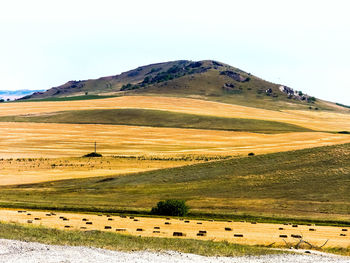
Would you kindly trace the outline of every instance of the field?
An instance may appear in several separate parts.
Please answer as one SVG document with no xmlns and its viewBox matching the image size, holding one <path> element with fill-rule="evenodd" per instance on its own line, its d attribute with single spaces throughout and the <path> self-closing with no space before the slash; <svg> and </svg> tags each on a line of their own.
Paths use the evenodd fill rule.
<svg viewBox="0 0 350 263">
<path fill-rule="evenodd" d="M 89 231 L 96 230 L 145 237 L 151 237 L 174 238 L 174 232 L 181 233 L 175 238 L 220 241 L 224 241 L 244 245 L 253 245 L 283 247 L 289 244 L 294 246 L 299 242 L 299 238 L 292 235 L 299 236 L 314 246 L 319 247 L 325 244 L 325 247 L 339 247 L 346 248 L 350 246 L 350 241 L 346 234 L 350 228 L 308 225 L 276 224 L 263 224 L 254 222 L 210 221 L 188 220 L 172 218 L 155 218 L 102 215 L 40 212 L 38 211 L 30 211 L 0 210 L 0 218 L 2 221 L 36 225 L 61 229 Z M 307 244 L 302 246 L 310 248 Z M 202 236 L 197 234 L 202 232 Z"/>
<path fill-rule="evenodd" d="M 201 156 L 184 156 L 181 158 L 172 158 L 172 160 L 157 158 L 157 159 L 129 157 L 130 158 L 118 157 L 90 158 L 38 158 L 40 159 L 28 158 L 4 159 L 0 160 L 0 185 L 6 185 L 23 184 L 77 178 L 83 178 L 101 176 L 125 174 L 152 170 L 186 165 L 200 162 Z"/>
<path fill-rule="evenodd" d="M 348 221 L 350 202 L 349 196 L 350 154 L 350 144 L 316 148 L 216 161 L 138 173 L 120 176 L 95 177 L 16 186 L 1 186 L 0 191 L 0 203 L 2 207 L 18 207 L 83 211 L 130 211 L 146 213 L 160 200 L 171 198 L 187 200 L 193 215 L 222 215 L 227 218 L 249 215 L 257 217 L 286 218 L 334 221 Z"/>
<path fill-rule="evenodd" d="M 0 123 L 0 158 L 30 158 L 78 157 L 92 151 L 94 142 L 97 141 L 98 151 L 104 155 L 154 155 L 175 156 L 180 154 L 219 155 L 224 156 L 229 155 L 233 156 L 246 155 L 251 152 L 258 154 L 284 151 L 350 142 L 350 136 L 346 134 L 337 134 L 318 132 L 297 132 L 273 134 L 263 134 L 259 133 L 190 129 L 166 128 L 118 125 L 70 124 L 38 123 L 24 123 L 19 122 L 7 123 Z"/>
<path fill-rule="evenodd" d="M 286 244 L 280 237 L 278 228 L 283 227 L 287 242 L 295 242 L 290 234 L 302 234 L 310 242 L 320 245 L 329 238 L 328 248 L 337 247 L 348 248 L 350 244 L 347 237 L 342 236 L 341 225 L 349 226 L 350 186 L 350 115 L 343 112 L 316 110 L 272 110 L 186 98 L 147 96 L 126 96 L 87 100 L 66 100 L 11 103 L 0 104 L 0 206 L 7 208 L 33 209 L 98 213 L 133 213 L 147 216 L 151 208 L 160 200 L 172 198 L 186 200 L 190 208 L 190 224 L 174 218 L 164 231 L 165 220 L 158 218 L 140 218 L 136 221 L 115 216 L 112 221 L 98 215 L 68 214 L 69 221 L 61 221 L 55 216 L 46 216 L 44 212 L 32 212 L 30 216 L 10 210 L 0 210 L 0 220 L 25 223 L 37 216 L 42 220 L 34 220 L 31 224 L 64 229 L 87 230 L 103 230 L 109 222 L 113 232 L 118 228 L 126 228 L 129 235 L 140 235 L 149 238 L 160 237 L 173 240 L 172 233 L 178 229 L 186 233 L 186 238 L 222 241 L 237 242 L 244 245 L 270 245 L 282 246 Z M 338 227 L 317 226 L 315 231 L 309 231 L 310 226 L 300 226 L 296 227 L 268 224 L 264 222 L 292 222 L 290 221 L 337 225 Z M 103 154 L 103 158 L 85 158 L 81 156 L 94 150 L 94 142 L 97 142 L 97 152 Z M 226 222 L 195 221 L 200 218 L 223 218 Z M 95 221 L 92 226 L 83 226 L 82 216 Z M 231 222 L 240 219 L 254 219 L 258 224 Z M 154 225 L 163 225 L 159 233 L 153 233 Z M 207 236 L 197 236 L 198 230 L 208 230 Z M 223 230 L 226 225 L 233 228 L 233 232 Z M 233 234 L 244 234 L 243 238 L 233 236 Z M 143 227 L 146 231 L 135 231 Z"/>
<path fill-rule="evenodd" d="M 350 130 L 350 114 L 330 111 L 300 110 L 280 110 L 276 111 L 244 106 L 228 104 L 188 98 L 158 97 L 154 96 L 126 96 L 120 97 L 101 99 L 89 100 L 42 102 L 4 103 L 0 105 L 0 116 L 4 116 L 23 115 L 75 110 L 104 109 L 131 108 L 151 109 L 180 112 L 184 113 L 213 116 L 235 118 L 243 118 L 283 122 L 293 124 L 314 130 L 325 131 L 337 131 Z"/>
<path fill-rule="evenodd" d="M 241 256 L 252 255 L 250 256 L 273 254 L 280 254 L 285 252 L 257 246 L 249 246 L 236 244 L 225 242 L 219 242 L 179 238 L 142 237 L 102 231 L 87 231 L 61 230 L 35 225 L 27 225 L 0 222 L 0 238 L 20 240 L 27 242 L 37 242 L 49 244 L 60 245 L 80 246 L 95 247 L 123 251 L 139 251 L 143 250 L 159 252 L 168 251 L 177 251 L 187 253 L 193 253 L 206 256 Z"/>
<path fill-rule="evenodd" d="M 299 126 L 281 122 L 250 119 L 236 118 L 230 118 L 180 113 L 165 111 L 141 109 L 104 109 L 100 110 L 94 110 L 70 111 L 45 114 L 37 116 L 18 116 L 0 117 L 0 121 L 5 122 L 24 122 L 47 123 L 60 123 L 83 124 L 97 124 L 118 125 L 141 126 L 157 127 L 184 128 L 212 130 L 243 131 L 258 133 L 265 133 L 269 134 L 274 133 L 302 132 L 311 130 Z"/>
</svg>

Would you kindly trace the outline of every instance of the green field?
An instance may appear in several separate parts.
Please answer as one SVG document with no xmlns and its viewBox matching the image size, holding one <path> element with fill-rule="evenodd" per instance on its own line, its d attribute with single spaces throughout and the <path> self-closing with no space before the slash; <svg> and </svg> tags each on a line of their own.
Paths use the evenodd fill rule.
<svg viewBox="0 0 350 263">
<path fill-rule="evenodd" d="M 350 144 L 340 145 L 307 149 L 302 150 L 211 162 L 114 177 L 100 177 L 49 182 L 28 185 L 4 186 L 0 188 L 0 206 L 7 207 L 40 208 L 82 211 L 109 211 L 114 212 L 133 211 L 146 212 L 160 200 L 171 198 L 187 200 L 193 214 L 203 214 L 207 216 L 220 214 L 229 217 L 240 216 L 271 217 L 307 218 L 311 220 L 322 220 L 349 221 L 350 205 Z"/>
<path fill-rule="evenodd" d="M 100 110 L 82 110 L 61 112 L 51 113 L 47 115 L 10 116 L 0 117 L 0 121 L 13 122 L 29 122 L 52 123 L 68 123 L 91 124 L 127 125 L 141 126 L 162 127 L 204 129 L 217 130 L 240 131 L 244 131 L 260 133 L 274 133 L 297 132 L 305 132 L 313 130 L 295 125 L 281 122 L 250 119 L 236 118 L 229 118 L 180 113 L 156 110 L 138 109 L 102 109 Z"/>
</svg>

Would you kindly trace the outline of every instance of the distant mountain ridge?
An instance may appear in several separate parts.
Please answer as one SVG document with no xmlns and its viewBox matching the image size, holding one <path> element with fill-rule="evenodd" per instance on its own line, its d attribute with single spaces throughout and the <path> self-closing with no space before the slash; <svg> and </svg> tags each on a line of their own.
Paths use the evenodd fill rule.
<svg viewBox="0 0 350 263">
<path fill-rule="evenodd" d="M 55 87 L 43 92 L 39 91 L 23 97 L 19 100 L 34 100 L 52 98 L 60 98 L 76 96 L 93 95 L 107 95 L 114 96 L 137 95 L 151 95 L 185 97 L 189 97 L 222 102 L 226 103 L 272 109 L 279 109 L 283 108 L 316 110 L 321 109 L 334 109 L 336 105 L 320 101 L 313 97 L 283 85 L 271 83 L 239 69 L 217 61 L 211 60 L 196 61 L 182 60 L 178 60 L 141 66 L 135 69 L 116 75 L 86 80 L 72 80 L 62 85 Z"/>
<path fill-rule="evenodd" d="M 12 99 L 10 100 L 20 98 L 24 96 L 32 94 L 34 92 L 42 92 L 45 90 L 33 90 L 23 89 L 21 90 L 0 90 L 0 99 L 5 99 L 3 100 Z"/>
</svg>

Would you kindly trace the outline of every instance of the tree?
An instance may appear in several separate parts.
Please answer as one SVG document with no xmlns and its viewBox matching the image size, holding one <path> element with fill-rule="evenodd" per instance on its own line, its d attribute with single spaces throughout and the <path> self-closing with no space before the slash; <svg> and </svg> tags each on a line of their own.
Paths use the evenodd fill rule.
<svg viewBox="0 0 350 263">
<path fill-rule="evenodd" d="M 170 199 L 169 200 L 161 201 L 157 203 L 157 206 L 152 208 L 151 213 L 152 214 L 158 215 L 177 216 L 183 216 L 187 215 L 189 209 L 190 208 L 186 205 L 184 200 L 180 200 Z"/>
</svg>

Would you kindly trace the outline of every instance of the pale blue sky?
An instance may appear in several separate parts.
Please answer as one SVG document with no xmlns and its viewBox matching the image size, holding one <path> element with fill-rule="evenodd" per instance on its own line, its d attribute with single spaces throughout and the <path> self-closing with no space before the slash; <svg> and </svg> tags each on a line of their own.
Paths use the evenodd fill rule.
<svg viewBox="0 0 350 263">
<path fill-rule="evenodd" d="M 350 105 L 350 30 L 349 1 L 344 0 L 292 1 L 262 0 L 232 1 L 227 0 L 206 1 L 192 0 L 162 1 L 158 0 L 138 1 L 134 0 L 122 1 L 86 1 L 0 0 L 0 65 L 1 89 L 45 89 L 62 84 L 69 80 L 85 79 L 117 74 L 145 64 L 182 59 L 196 60 L 214 59 L 242 69 L 267 80 L 283 84 L 317 97 Z"/>
</svg>

